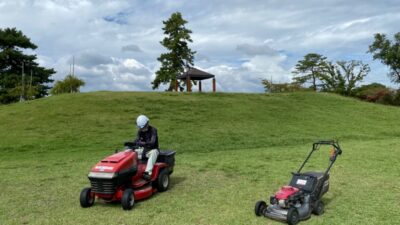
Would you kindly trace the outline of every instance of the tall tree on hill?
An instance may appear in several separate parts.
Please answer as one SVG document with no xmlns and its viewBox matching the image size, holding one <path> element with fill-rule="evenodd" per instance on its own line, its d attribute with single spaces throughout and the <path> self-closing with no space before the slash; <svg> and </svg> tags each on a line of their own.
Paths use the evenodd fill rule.
<svg viewBox="0 0 400 225">
<path fill-rule="evenodd" d="M 21 99 L 26 99 L 39 98 L 47 95 L 47 91 L 49 88 L 46 84 L 53 81 L 49 77 L 56 72 L 52 69 L 47 69 L 38 65 L 35 61 L 37 59 L 36 55 L 27 55 L 21 50 L 26 49 L 30 49 L 34 50 L 38 47 L 31 42 L 29 38 L 15 28 L 7 28 L 3 29 L 0 29 L 0 103 L 10 103 L 15 102 Z"/>
<path fill-rule="evenodd" d="M 393 82 L 400 83 L 400 31 L 394 35 L 394 42 L 387 39 L 385 34 L 381 34 L 379 33 L 375 34 L 374 38 L 374 42 L 369 46 L 369 52 L 373 54 L 374 60 L 379 59 L 385 65 L 389 66 L 390 70 L 389 75 Z"/>
<path fill-rule="evenodd" d="M 187 21 L 183 19 L 181 13 L 177 12 L 172 14 L 170 18 L 166 21 L 163 21 L 164 26 L 163 30 L 166 37 L 160 43 L 170 51 L 167 53 L 163 53 L 157 60 L 161 62 L 161 67 L 156 73 L 156 77 L 152 83 L 152 88 L 157 89 L 160 84 L 165 84 L 169 83 L 168 91 L 172 91 L 174 88 L 176 80 L 176 76 L 193 65 L 194 55 L 196 52 L 191 50 L 188 46 L 188 42 L 192 42 L 190 35 L 192 31 L 184 27 Z M 178 84 L 180 88 L 186 83 L 182 82 Z"/>
<path fill-rule="evenodd" d="M 318 81 L 321 77 L 322 72 L 322 68 L 326 65 L 326 57 L 323 56 L 319 54 L 314 53 L 310 53 L 306 55 L 305 55 L 303 60 L 298 61 L 293 72 L 296 76 L 293 78 L 296 83 L 303 84 L 307 82 L 311 82 L 313 90 L 316 91 L 317 89 L 317 83 Z"/>
<path fill-rule="evenodd" d="M 323 69 L 320 77 L 322 84 L 324 90 L 338 93 L 342 95 L 348 96 L 352 96 L 356 87 L 357 83 L 362 81 L 366 75 L 370 72 L 370 68 L 368 64 L 365 64 L 360 61 L 353 60 L 349 61 L 339 61 L 334 64 L 330 62 L 327 62 Z"/>
</svg>

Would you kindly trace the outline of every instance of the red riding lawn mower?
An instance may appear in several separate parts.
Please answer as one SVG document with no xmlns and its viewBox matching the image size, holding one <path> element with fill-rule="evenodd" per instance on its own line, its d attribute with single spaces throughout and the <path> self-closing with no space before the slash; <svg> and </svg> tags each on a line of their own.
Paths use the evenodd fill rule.
<svg viewBox="0 0 400 225">
<path fill-rule="evenodd" d="M 297 224 L 300 220 L 304 220 L 310 218 L 311 214 L 322 215 L 324 212 L 324 205 L 321 198 L 329 190 L 329 172 L 337 157 L 343 153 L 338 143 L 334 141 L 320 141 L 314 143 L 311 151 L 297 172 L 293 174 L 292 179 L 288 186 L 284 186 L 270 198 L 270 204 L 268 207 L 265 201 L 258 201 L 255 206 L 255 214 L 258 216 L 264 216 L 273 219 L 285 222 L 291 225 Z M 301 172 L 301 171 L 311 156 L 313 152 L 319 149 L 321 145 L 328 145 L 332 146 L 330 155 L 328 168 L 323 172 Z"/>
<path fill-rule="evenodd" d="M 151 196 L 157 191 L 162 192 L 168 189 L 170 181 L 170 176 L 173 172 L 175 161 L 175 151 L 161 151 L 153 168 L 151 177 L 148 181 L 142 178 L 146 167 L 147 161 L 138 159 L 138 154 L 131 149 L 135 149 L 134 143 L 127 142 L 125 143 L 130 149 L 119 152 L 105 158 L 95 165 L 90 171 L 88 177 L 92 187 L 85 188 L 81 191 L 80 198 L 80 203 L 83 208 L 90 207 L 95 203 L 95 198 L 102 199 L 106 202 L 121 202 L 123 210 L 129 210 L 133 208 L 135 201 L 147 198 Z"/>
</svg>

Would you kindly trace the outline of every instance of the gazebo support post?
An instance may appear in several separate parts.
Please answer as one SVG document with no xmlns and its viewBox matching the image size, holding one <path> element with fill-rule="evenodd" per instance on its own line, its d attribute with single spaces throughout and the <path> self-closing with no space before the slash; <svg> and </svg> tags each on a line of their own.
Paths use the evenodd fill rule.
<svg viewBox="0 0 400 225">
<path fill-rule="evenodd" d="M 202 92 L 202 84 L 200 79 L 199 84 L 199 92 Z"/>
<path fill-rule="evenodd" d="M 190 76 L 187 76 L 186 78 L 187 92 L 191 92 L 191 83 Z"/>
<path fill-rule="evenodd" d="M 216 92 L 216 80 L 217 79 L 213 78 L 212 83 L 213 88 L 213 92 Z"/>
</svg>

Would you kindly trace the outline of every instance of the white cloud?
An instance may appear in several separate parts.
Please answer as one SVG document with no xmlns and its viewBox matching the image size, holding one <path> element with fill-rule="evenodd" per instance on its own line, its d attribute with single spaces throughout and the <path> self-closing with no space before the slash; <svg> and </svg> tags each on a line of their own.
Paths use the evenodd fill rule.
<svg viewBox="0 0 400 225">
<path fill-rule="evenodd" d="M 102 61 L 97 61 L 96 56 L 94 61 L 88 59 L 89 65 L 75 60 L 74 74 L 85 81 L 85 85 L 81 91 L 111 90 L 114 91 L 147 91 L 151 89 L 150 83 L 154 78 L 154 74 L 149 68 L 132 58 L 115 58 L 111 57 Z M 62 79 L 71 72 L 71 62 L 72 60 L 70 56 L 65 56 L 55 63 L 55 67 L 60 72 L 53 78 L 57 80 Z M 41 58 L 41 62 L 48 65 L 45 58 Z M 99 62 L 96 64 L 91 62 Z"/>
<path fill-rule="evenodd" d="M 287 57 L 283 55 L 276 55 L 272 56 L 266 55 L 257 55 L 245 61 L 238 66 L 221 65 L 208 68 L 204 70 L 216 75 L 217 87 L 218 91 L 231 92 L 263 92 L 264 89 L 261 83 L 261 79 L 271 79 L 275 82 L 290 82 L 291 78 L 290 72 L 282 67 L 281 64 Z M 205 88 L 206 92 L 211 90 L 211 86 Z"/>
<path fill-rule="evenodd" d="M 138 46 L 134 44 L 129 44 L 131 45 L 126 45 L 121 48 L 122 51 L 125 52 L 142 52 L 142 51 L 139 46 Z"/>
<path fill-rule="evenodd" d="M 266 78 L 284 82 L 290 80 L 290 68 L 307 53 L 314 52 L 322 54 L 333 60 L 346 59 L 363 60 L 367 63 L 372 63 L 372 71 L 366 80 L 390 83 L 388 78 L 380 73 L 387 68 L 380 63 L 372 62 L 371 56 L 366 52 L 375 32 L 387 33 L 389 38 L 398 30 L 400 6 L 396 0 L 380 1 L 369 1 L 355 0 L 350 3 L 344 0 L 334 1 L 319 1 L 315 0 L 295 1 L 286 0 L 280 1 L 253 0 L 251 5 L 246 1 L 237 0 L 227 1 L 173 1 L 151 0 L 147 1 L 133 0 L 108 1 L 86 0 L 12 0 L 0 2 L 0 15 L 1 27 L 16 27 L 21 30 L 39 47 L 35 52 L 41 65 L 55 68 L 58 73 L 53 78 L 60 79 L 69 73 L 71 57 L 75 54 L 77 75 L 82 74 L 87 81 L 84 91 L 101 90 L 151 90 L 150 81 L 159 66 L 157 57 L 167 50 L 159 44 L 163 37 L 162 24 L 173 12 L 180 11 L 188 22 L 187 27 L 193 31 L 192 37 L 194 42 L 189 45 L 197 52 L 194 65 L 215 72 L 220 90 L 229 91 L 263 91 L 259 81 Z M 204 84 L 205 88 L 212 86 Z"/>
<path fill-rule="evenodd" d="M 241 52 L 245 54 L 250 56 L 261 55 L 276 55 L 277 53 L 278 52 L 267 45 L 266 44 L 260 45 L 241 44 L 239 45 L 237 45 L 236 49 Z"/>
</svg>

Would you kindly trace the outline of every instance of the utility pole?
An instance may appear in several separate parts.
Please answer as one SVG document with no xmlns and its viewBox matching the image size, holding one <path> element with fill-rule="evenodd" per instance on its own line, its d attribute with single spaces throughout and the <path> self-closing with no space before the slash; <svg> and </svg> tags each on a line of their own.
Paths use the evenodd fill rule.
<svg viewBox="0 0 400 225">
<path fill-rule="evenodd" d="M 270 76 L 270 80 L 271 88 L 270 93 L 274 92 L 273 91 L 272 88 L 273 90 L 273 86 L 272 75 Z"/>
<path fill-rule="evenodd" d="M 21 76 L 22 76 L 21 82 L 22 80 L 21 85 L 21 89 L 20 102 L 24 101 L 25 100 L 24 97 L 24 82 L 25 84 L 24 79 L 24 64 L 22 61 L 22 72 Z"/>
<path fill-rule="evenodd" d="M 32 100 L 33 98 L 32 93 L 33 95 L 32 90 L 32 81 L 33 73 L 31 69 L 31 73 L 30 76 L 31 74 L 30 78 L 29 93 L 29 100 L 32 96 Z"/>
<path fill-rule="evenodd" d="M 74 55 L 73 57 L 72 70 L 72 74 L 74 77 Z"/>
</svg>

